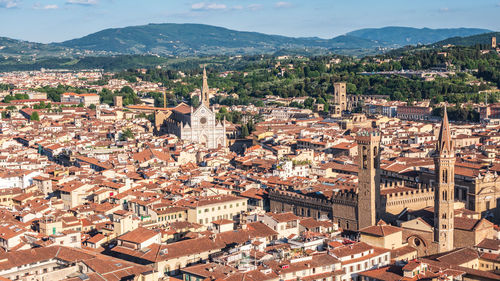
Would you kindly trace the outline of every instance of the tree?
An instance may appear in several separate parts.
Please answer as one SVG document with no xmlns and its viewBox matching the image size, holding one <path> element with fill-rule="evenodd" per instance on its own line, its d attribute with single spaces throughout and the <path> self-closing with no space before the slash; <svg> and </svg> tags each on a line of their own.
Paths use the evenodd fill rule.
<svg viewBox="0 0 500 281">
<path fill-rule="evenodd" d="M 246 124 L 243 124 L 241 127 L 241 137 L 243 138 L 247 138 L 245 137 L 249 136 L 249 132 L 248 128 Z"/>
<path fill-rule="evenodd" d="M 310 97 L 308 98 L 304 101 L 304 107 L 308 108 L 312 108 L 312 107 L 314 103 L 314 99 Z"/>
<path fill-rule="evenodd" d="M 96 109 L 96 105 L 94 104 L 90 104 L 89 107 L 89 109 L 94 110 Z"/>
<path fill-rule="evenodd" d="M 131 138 L 134 138 L 134 135 L 130 128 L 128 128 L 124 130 L 121 135 L 119 139 L 121 141 L 126 141 Z"/>
<path fill-rule="evenodd" d="M 196 95 L 192 97 L 191 102 L 191 106 L 195 108 L 196 108 L 200 105 L 199 96 Z"/>
<path fill-rule="evenodd" d="M 30 119 L 30 121 L 40 121 L 39 115 L 37 111 L 35 111 L 31 114 Z"/>
</svg>

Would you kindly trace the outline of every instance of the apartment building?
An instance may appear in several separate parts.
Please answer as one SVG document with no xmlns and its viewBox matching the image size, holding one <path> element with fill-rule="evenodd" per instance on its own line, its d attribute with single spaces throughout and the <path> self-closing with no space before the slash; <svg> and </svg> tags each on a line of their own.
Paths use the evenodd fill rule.
<svg viewBox="0 0 500 281">
<path fill-rule="evenodd" d="M 247 198 L 240 197 L 232 195 L 215 195 L 217 196 L 197 197 L 192 197 L 180 200 L 177 204 L 188 208 L 187 214 L 189 222 L 198 223 L 209 227 L 213 221 L 223 219 L 236 220 L 241 213 L 247 211 Z"/>
<path fill-rule="evenodd" d="M 90 106 L 91 104 L 98 105 L 100 104 L 100 99 L 99 95 L 95 94 L 88 93 L 84 94 L 70 93 L 63 93 L 61 96 L 61 102 L 82 104 L 85 106 Z"/>
</svg>

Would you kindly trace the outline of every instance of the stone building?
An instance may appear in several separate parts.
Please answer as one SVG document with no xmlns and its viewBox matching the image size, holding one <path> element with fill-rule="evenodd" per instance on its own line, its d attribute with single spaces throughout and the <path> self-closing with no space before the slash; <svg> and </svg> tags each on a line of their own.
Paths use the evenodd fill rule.
<svg viewBox="0 0 500 281">
<path fill-rule="evenodd" d="M 472 247 L 481 241 L 486 238 L 493 238 L 494 232 L 493 224 L 485 219 L 480 219 L 480 214 L 457 206 L 464 205 L 459 202 L 455 202 L 455 160 L 454 145 L 451 137 L 451 133 L 446 110 L 444 116 L 441 126 L 434 156 L 435 169 L 434 188 L 434 206 L 420 210 L 405 213 L 400 215 L 399 222 L 401 226 L 404 230 L 406 239 L 409 245 L 417 249 L 419 256 L 447 252 L 459 247 Z"/>
<path fill-rule="evenodd" d="M 117 96 L 113 96 L 113 103 L 114 107 L 121 108 L 123 107 L 123 96 L 119 96 L 115 95 Z"/>
<path fill-rule="evenodd" d="M 343 111 L 347 110 L 347 93 L 346 84 L 345 82 L 341 82 L 339 83 L 334 83 L 334 96 L 333 103 L 334 103 L 333 107 L 333 111 L 334 115 L 339 116 L 341 115 Z"/>
<path fill-rule="evenodd" d="M 374 225 L 379 217 L 377 210 L 381 210 L 380 199 L 380 133 L 376 131 L 363 131 L 357 136 L 358 149 L 358 153 L 360 161 L 359 166 L 362 167 L 358 172 L 359 182 L 357 190 L 353 189 L 340 192 L 334 192 L 332 196 L 328 197 L 322 194 L 299 194 L 291 191 L 273 190 L 269 190 L 270 210 L 276 212 L 294 212 L 296 215 L 316 218 L 327 217 L 331 219 L 336 223 L 344 230 L 355 231 L 361 228 Z"/>
<path fill-rule="evenodd" d="M 380 209 L 380 141 L 381 137 L 380 132 L 374 131 L 365 131 L 358 134 L 356 141 L 358 145 L 358 156 L 360 159 L 358 177 L 358 203 L 357 207 L 358 217 L 358 228 L 365 228 L 376 224 L 378 218 L 380 218 L 379 213 Z"/>
<path fill-rule="evenodd" d="M 224 121 L 217 121 L 216 114 L 210 107 L 209 100 L 209 90 L 207 80 L 206 70 L 204 68 L 203 73 L 203 86 L 201 92 L 201 104 L 196 109 L 183 103 L 166 112 L 158 111 L 155 114 L 155 124 L 157 134 L 174 134 L 182 140 L 205 145 L 208 149 L 213 149 L 226 146 L 226 127 Z"/>
</svg>

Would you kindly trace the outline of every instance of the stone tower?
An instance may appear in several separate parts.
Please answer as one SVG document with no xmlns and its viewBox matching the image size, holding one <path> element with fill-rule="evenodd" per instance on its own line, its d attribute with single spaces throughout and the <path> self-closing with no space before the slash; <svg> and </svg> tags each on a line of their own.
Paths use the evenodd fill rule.
<svg viewBox="0 0 500 281">
<path fill-rule="evenodd" d="M 341 111 L 345 111 L 347 108 L 347 99 L 346 88 L 346 84 L 345 82 L 342 82 L 338 83 L 334 83 L 334 104 L 338 105 L 339 106 Z"/>
<path fill-rule="evenodd" d="M 491 39 L 491 44 L 493 49 L 495 49 L 497 46 L 497 41 L 495 36 L 494 35 Z"/>
<path fill-rule="evenodd" d="M 448 118 L 445 107 L 444 116 L 442 122 L 437 143 L 435 157 L 434 155 L 436 181 L 434 211 L 434 242 L 438 243 L 438 252 L 451 251 L 454 247 L 454 169 L 455 159 L 454 150 Z"/>
<path fill-rule="evenodd" d="M 113 103 L 114 107 L 118 108 L 122 108 L 123 106 L 123 96 L 113 96 Z"/>
<path fill-rule="evenodd" d="M 358 146 L 359 167 L 358 176 L 358 204 L 357 209 L 358 229 L 364 228 L 370 226 L 375 225 L 379 218 L 380 206 L 380 147 L 381 135 L 379 131 L 363 131 L 359 133 L 356 139 Z"/>
<path fill-rule="evenodd" d="M 201 92 L 201 104 L 203 104 L 207 107 L 209 108 L 210 107 L 209 94 L 209 89 L 207 80 L 207 76 L 205 66 L 203 69 L 203 82 Z"/>
</svg>

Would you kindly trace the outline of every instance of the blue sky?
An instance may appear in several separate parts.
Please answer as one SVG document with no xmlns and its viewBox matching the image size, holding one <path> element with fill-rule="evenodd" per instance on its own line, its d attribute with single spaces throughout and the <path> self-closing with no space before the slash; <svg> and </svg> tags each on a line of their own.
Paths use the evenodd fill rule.
<svg viewBox="0 0 500 281">
<path fill-rule="evenodd" d="M 403 26 L 439 28 L 456 27 L 477 27 L 500 31 L 500 0 L 361 0 L 286 0 L 282 1 L 266 0 L 109 0 L 0 0 L 0 36 L 39 42 L 58 42 L 83 36 L 107 28 L 167 22 L 180 23 L 200 23 L 221 26 L 233 29 L 291 36 L 316 36 L 324 38 L 330 38 L 356 29 L 370 27 Z"/>
</svg>

